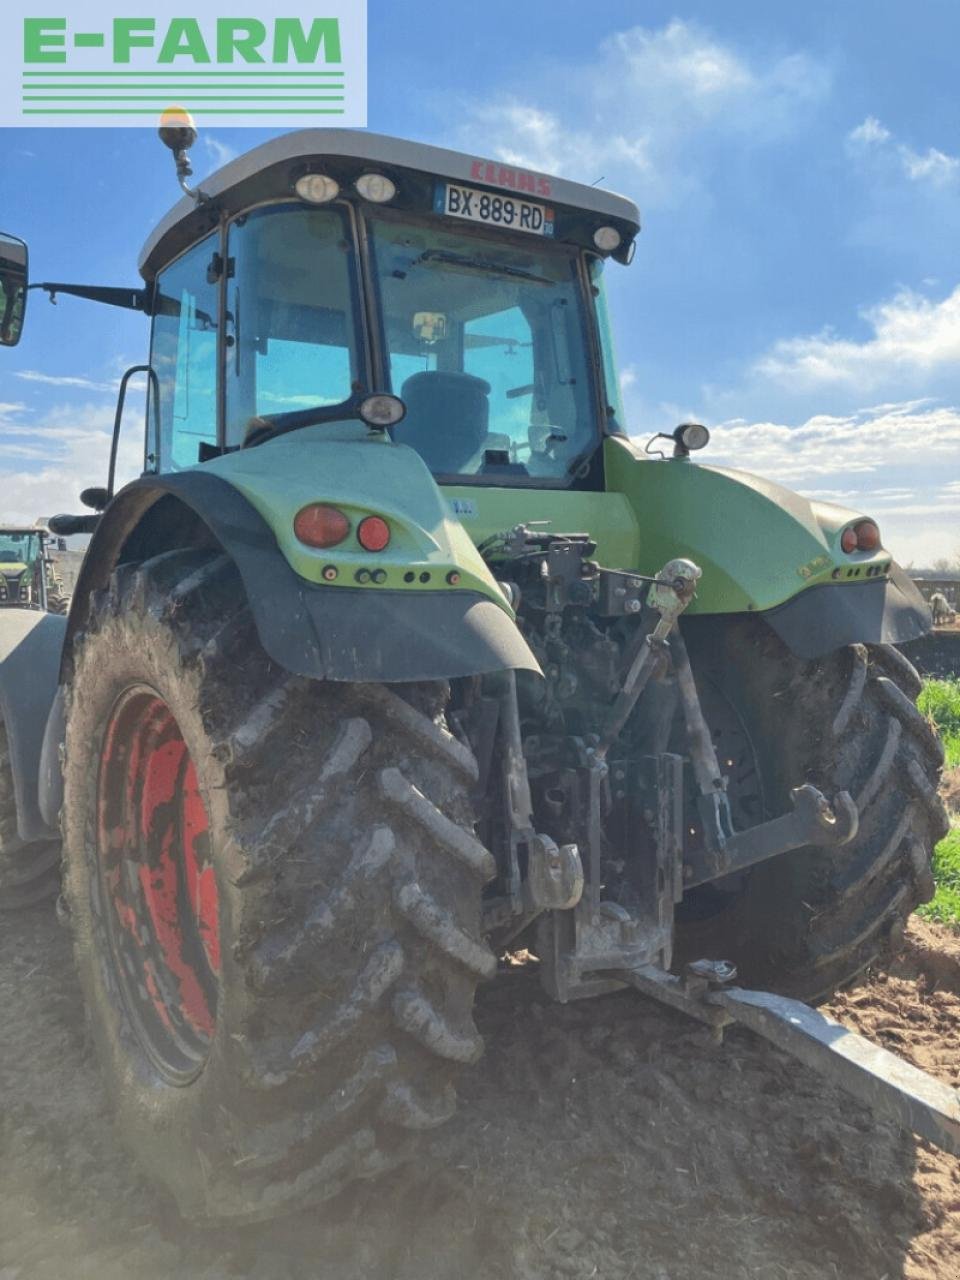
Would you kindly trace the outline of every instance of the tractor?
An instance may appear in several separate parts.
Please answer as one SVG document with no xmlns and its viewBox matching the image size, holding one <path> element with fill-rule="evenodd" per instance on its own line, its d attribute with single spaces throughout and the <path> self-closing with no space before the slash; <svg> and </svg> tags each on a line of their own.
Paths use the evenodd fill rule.
<svg viewBox="0 0 960 1280">
<path fill-rule="evenodd" d="M 192 120 L 175 112 L 161 124 L 185 194 L 147 239 L 136 287 L 29 282 L 26 245 L 7 236 L 8 345 L 18 338 L 32 288 L 140 311 L 151 321 L 149 359 L 122 379 L 108 483 L 80 495 L 91 514 L 53 517 L 54 532 L 92 534 L 67 619 L 46 616 L 1 643 L 0 702 L 5 730 L 2 898 L 18 906 L 23 883 L 52 890 L 54 842 L 63 837 L 62 898 L 94 1040 L 124 1137 L 187 1217 L 222 1224 L 277 1216 L 393 1168 L 454 1111 L 457 1076 L 481 1058 L 474 994 L 507 954 L 527 953 L 549 996 L 564 1003 L 633 987 L 717 1028 L 737 1020 L 786 1046 L 915 1129 L 957 1150 L 960 1118 L 954 1093 L 870 1047 L 811 1008 L 896 948 L 910 912 L 933 893 L 930 852 L 947 828 L 937 789 L 943 749 L 915 703 L 921 682 L 895 646 L 929 630 L 929 613 L 868 514 L 801 497 L 762 477 L 698 462 L 711 433 L 692 421 L 640 447 L 625 419 L 605 298 L 606 278 L 632 261 L 640 220 L 633 202 L 595 187 L 375 133 L 315 129 L 275 137 L 191 187 Z M 143 475 L 115 492 L 114 462 L 129 377 L 148 380 Z"/>
<path fill-rule="evenodd" d="M 50 552 L 50 539 L 45 529 L 40 525 L 28 527 L 12 526 L 0 526 L 0 608 L 20 608 L 44 610 L 59 613 L 67 613 L 68 600 Z M 55 539 L 58 549 L 65 549 L 65 539 Z"/>
</svg>

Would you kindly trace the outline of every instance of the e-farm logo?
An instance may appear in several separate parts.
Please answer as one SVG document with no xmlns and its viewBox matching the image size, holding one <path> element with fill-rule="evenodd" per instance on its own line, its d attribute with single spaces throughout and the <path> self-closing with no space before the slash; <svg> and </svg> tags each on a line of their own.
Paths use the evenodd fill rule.
<svg viewBox="0 0 960 1280">
<path fill-rule="evenodd" d="M 209 0 L 191 0 L 192 17 L 170 16 L 146 4 L 125 12 L 101 0 L 69 5 L 69 15 L 56 16 L 55 5 L 45 6 L 40 17 L 37 4 L 14 0 L 0 19 L 0 127 L 33 126 L 153 125 L 165 108 L 176 104 L 189 110 L 199 122 L 249 126 L 366 126 L 366 0 L 320 0 L 315 11 L 235 12 Z"/>
</svg>

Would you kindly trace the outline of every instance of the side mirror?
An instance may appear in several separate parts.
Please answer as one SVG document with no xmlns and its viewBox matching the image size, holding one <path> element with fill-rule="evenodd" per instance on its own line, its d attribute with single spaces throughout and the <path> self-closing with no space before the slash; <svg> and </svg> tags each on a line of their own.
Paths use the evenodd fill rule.
<svg viewBox="0 0 960 1280">
<path fill-rule="evenodd" d="M 18 238 L 0 232 L 0 345 L 13 347 L 19 342 L 23 327 L 26 307 L 28 280 L 28 251 L 26 243 Z"/>
<path fill-rule="evenodd" d="M 101 513 L 109 503 L 111 496 L 109 489 L 99 487 L 91 487 L 82 491 L 80 495 L 80 502 L 85 506 Z"/>
</svg>

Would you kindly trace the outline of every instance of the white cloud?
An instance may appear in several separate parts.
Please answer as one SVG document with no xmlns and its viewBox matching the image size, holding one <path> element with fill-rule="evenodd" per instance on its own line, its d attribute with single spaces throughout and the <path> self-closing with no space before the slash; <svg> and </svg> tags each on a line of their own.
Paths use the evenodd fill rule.
<svg viewBox="0 0 960 1280">
<path fill-rule="evenodd" d="M 847 134 L 848 150 L 854 155 L 862 157 L 885 157 L 896 164 L 897 169 L 911 181 L 939 187 L 951 186 L 960 175 L 960 158 L 948 154 L 932 146 L 922 153 L 903 143 L 895 143 L 891 132 L 876 117 L 868 116 L 861 124 Z"/>
<path fill-rule="evenodd" d="M 884 127 L 876 117 L 869 116 L 848 134 L 848 141 L 856 146 L 867 146 L 881 144 L 889 140 L 891 136 L 890 131 Z"/>
<path fill-rule="evenodd" d="M 960 172 L 960 159 L 946 154 L 932 146 L 926 153 L 921 155 L 906 147 L 901 147 L 900 153 L 908 177 L 915 181 L 929 181 L 936 185 L 946 185 L 952 182 Z"/>
<path fill-rule="evenodd" d="M 716 163 L 714 141 L 723 135 L 734 135 L 751 146 L 796 130 L 807 107 L 821 100 L 828 88 L 828 75 L 820 65 L 804 55 L 786 56 L 761 65 L 693 23 L 675 20 L 657 31 L 638 26 L 610 37 L 578 67 L 555 63 L 542 88 L 489 104 L 468 103 L 468 120 L 462 130 L 464 146 L 514 164 L 591 182 L 602 176 L 607 186 L 643 177 L 644 205 L 676 203 L 698 187 L 697 172 L 707 172 Z M 567 109 L 545 109 L 544 102 L 566 101 Z M 694 156 L 693 147 L 702 138 L 707 152 Z"/>
<path fill-rule="evenodd" d="M 960 467 L 960 407 L 940 406 L 909 400 L 900 405 L 889 405 L 842 416 L 816 414 L 797 427 L 773 422 L 746 423 L 741 420 L 722 423 L 712 429 L 710 458 L 776 478 L 786 484 L 811 483 L 826 477 L 865 474 L 905 479 L 910 467 L 922 465 L 934 475 L 939 488 L 944 472 L 956 474 Z M 902 483 L 895 488 L 887 485 L 870 493 L 888 496 L 914 492 Z"/>
<path fill-rule="evenodd" d="M 216 170 L 236 158 L 238 153 L 234 148 L 223 142 L 213 134 L 203 133 L 202 138 L 203 144 Z"/>
<path fill-rule="evenodd" d="M 114 410 L 101 404 L 90 403 L 78 405 L 59 405 L 46 412 L 28 417 L 21 406 L 0 412 L 0 521 L 32 523 L 38 516 L 80 511 L 79 494 L 84 487 L 105 484 Z M 142 408 L 131 398 L 118 453 L 118 485 L 141 473 L 143 453 Z"/>
<path fill-rule="evenodd" d="M 14 371 L 14 376 L 29 382 L 59 387 L 67 387 L 93 391 L 115 392 L 118 384 L 101 382 L 83 376 L 51 375 L 32 370 Z"/>
<path fill-rule="evenodd" d="M 898 382 L 906 377 L 951 370 L 960 360 L 960 286 L 938 303 L 910 290 L 903 290 L 888 301 L 860 313 L 873 332 L 869 338 L 860 342 L 839 337 L 830 332 L 781 340 L 755 364 L 755 372 L 795 389 L 831 386 L 844 386 L 864 391 Z"/>
</svg>

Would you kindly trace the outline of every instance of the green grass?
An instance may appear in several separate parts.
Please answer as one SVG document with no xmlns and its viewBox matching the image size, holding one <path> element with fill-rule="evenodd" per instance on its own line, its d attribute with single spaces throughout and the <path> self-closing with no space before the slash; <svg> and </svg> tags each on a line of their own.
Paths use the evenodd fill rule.
<svg viewBox="0 0 960 1280">
<path fill-rule="evenodd" d="M 923 713 L 934 720 L 945 746 L 947 767 L 960 766 L 960 679 L 932 679 L 925 682 L 918 699 L 918 706 Z"/>
<path fill-rule="evenodd" d="M 955 926 L 960 925 L 960 826 L 955 826 L 937 846 L 933 856 L 933 869 L 936 882 L 936 892 L 932 901 L 920 907 L 917 912 L 923 918 Z"/>
<path fill-rule="evenodd" d="M 933 870 L 937 888 L 934 899 L 920 908 L 918 914 L 925 918 L 960 928 L 960 816 L 953 814 L 955 825 L 936 848 L 933 857 Z M 935 722 L 944 742 L 947 768 L 960 768 L 960 680 L 926 680 L 918 700 L 919 708 Z"/>
</svg>

